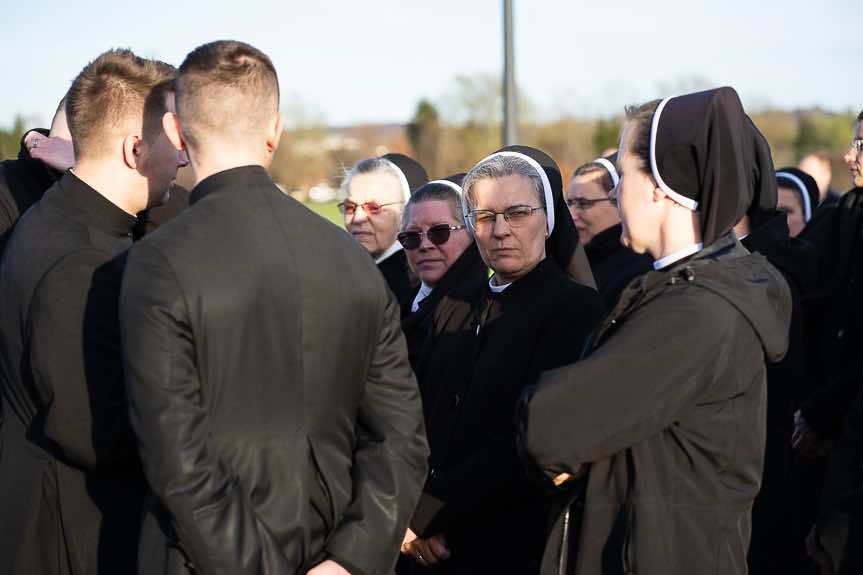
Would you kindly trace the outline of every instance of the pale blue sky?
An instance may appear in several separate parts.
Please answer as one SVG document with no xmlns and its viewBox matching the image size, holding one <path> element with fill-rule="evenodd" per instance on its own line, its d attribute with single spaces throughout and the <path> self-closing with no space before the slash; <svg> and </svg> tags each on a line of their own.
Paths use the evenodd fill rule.
<svg viewBox="0 0 863 575">
<path fill-rule="evenodd" d="M 210 40 L 230 38 L 249 42 L 270 55 L 279 73 L 285 109 L 297 101 L 331 124 L 408 121 L 420 97 L 443 102 L 456 75 L 499 74 L 502 60 L 500 0 L 272 2 L 245 0 L 110 2 L 105 1 L 5 0 L 0 12 L 6 51 L 0 65 L 0 125 L 9 126 L 17 113 L 38 124 L 47 122 L 59 98 L 86 62 L 110 47 L 128 47 L 140 54 L 179 65 L 187 51 Z M 770 106 L 786 109 L 818 105 L 834 112 L 863 108 L 863 46 L 860 42 L 863 5 L 859 0 L 762 0 L 625 0 L 598 2 L 554 0 L 515 0 L 517 78 L 541 119 L 567 114 L 584 117 L 619 113 L 624 105 L 666 95 L 695 77 L 736 87 L 749 110 Z"/>
</svg>

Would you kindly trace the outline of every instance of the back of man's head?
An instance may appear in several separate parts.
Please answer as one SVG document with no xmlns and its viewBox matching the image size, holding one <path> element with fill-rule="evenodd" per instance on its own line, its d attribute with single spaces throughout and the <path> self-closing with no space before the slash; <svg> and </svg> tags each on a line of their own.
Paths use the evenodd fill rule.
<svg viewBox="0 0 863 575">
<path fill-rule="evenodd" d="M 146 137 L 158 134 L 162 127 L 162 115 L 167 111 L 166 94 L 172 90 L 176 72 L 174 67 L 162 62 L 140 58 L 127 49 L 116 49 L 104 53 L 87 65 L 75 79 L 67 94 L 65 103 L 68 128 L 72 138 L 75 156 L 79 160 L 107 156 L 127 134 L 138 134 Z"/>
<path fill-rule="evenodd" d="M 238 41 L 217 41 L 200 46 L 189 54 L 179 68 L 176 97 L 177 111 L 181 135 L 191 153 L 228 146 L 244 150 L 257 146 L 265 137 L 274 117 L 278 115 L 279 91 L 276 70 L 268 57 L 256 48 Z"/>
</svg>

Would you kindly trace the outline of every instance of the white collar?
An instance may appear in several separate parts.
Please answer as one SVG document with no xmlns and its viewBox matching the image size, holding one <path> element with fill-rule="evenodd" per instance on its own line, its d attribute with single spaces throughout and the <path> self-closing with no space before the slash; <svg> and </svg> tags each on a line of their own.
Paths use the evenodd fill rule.
<svg viewBox="0 0 863 575">
<path fill-rule="evenodd" d="M 659 270 L 702 250 L 703 246 L 703 243 L 697 243 L 680 250 L 654 261 L 653 266 L 654 270 Z"/>
<path fill-rule="evenodd" d="M 434 288 L 433 286 L 429 286 L 423 282 L 422 282 L 417 294 L 414 299 L 411 308 L 411 312 L 416 312 L 419 307 L 419 303 L 429 296 Z"/>
<path fill-rule="evenodd" d="M 383 253 L 379 258 L 375 259 L 375 263 L 379 264 L 392 255 L 399 251 L 403 249 L 401 244 L 397 240 L 388 248 Z"/>
<path fill-rule="evenodd" d="M 489 286 L 492 292 L 497 293 L 501 293 L 511 285 L 512 285 L 512 282 L 502 285 L 496 285 L 493 283 L 494 275 L 489 280 Z"/>
</svg>

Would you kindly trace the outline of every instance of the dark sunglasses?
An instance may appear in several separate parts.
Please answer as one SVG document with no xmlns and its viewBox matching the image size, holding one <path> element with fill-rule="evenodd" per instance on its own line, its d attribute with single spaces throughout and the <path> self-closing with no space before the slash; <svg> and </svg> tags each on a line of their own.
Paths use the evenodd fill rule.
<svg viewBox="0 0 863 575">
<path fill-rule="evenodd" d="M 408 250 L 417 249 L 420 245 L 424 235 L 435 245 L 440 245 L 446 243 L 450 237 L 451 231 L 464 229 L 465 225 L 452 226 L 445 224 L 441 224 L 430 227 L 426 232 L 408 231 L 404 231 L 397 234 L 397 238 L 404 248 Z"/>
<path fill-rule="evenodd" d="M 341 213 L 346 216 L 352 216 L 360 206 L 367 214 L 376 215 L 381 213 L 383 207 L 390 205 L 401 204 L 401 201 L 381 204 L 373 201 L 360 204 L 347 200 L 338 203 L 337 206 Z"/>
</svg>

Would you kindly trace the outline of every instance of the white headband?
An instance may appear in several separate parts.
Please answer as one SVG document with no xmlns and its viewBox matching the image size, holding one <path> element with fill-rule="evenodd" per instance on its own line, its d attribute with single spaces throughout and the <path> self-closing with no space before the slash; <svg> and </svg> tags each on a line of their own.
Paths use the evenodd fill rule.
<svg viewBox="0 0 863 575">
<path fill-rule="evenodd" d="M 607 158 L 602 157 L 596 159 L 593 163 L 599 164 L 604 167 L 611 177 L 613 184 L 613 186 L 617 186 L 619 182 L 619 176 L 617 171 L 615 167 Z"/>
<path fill-rule="evenodd" d="M 668 97 L 661 101 L 656 110 L 653 117 L 652 122 L 650 138 L 650 161 L 652 174 L 661 190 L 674 201 L 692 211 L 696 211 L 698 206 L 698 202 L 674 191 L 666 184 L 661 175 L 657 166 L 655 148 L 660 116 L 665 106 L 672 97 Z"/>
<path fill-rule="evenodd" d="M 809 222 L 811 218 L 811 204 L 809 194 L 807 188 L 802 180 L 792 173 L 781 171 L 776 173 L 777 178 L 781 177 L 792 181 L 801 191 L 803 200 L 804 214 L 804 221 Z"/>
<path fill-rule="evenodd" d="M 554 229 L 554 199 L 549 180 L 545 171 L 537 161 L 526 155 L 518 152 L 510 151 L 500 151 L 488 156 L 476 164 L 475 168 L 488 160 L 501 156 L 517 157 L 527 162 L 539 175 L 542 182 L 545 197 L 548 231 L 549 237 Z M 468 216 L 469 213 L 466 198 L 463 198 L 463 213 L 466 221 L 469 221 Z"/>
<path fill-rule="evenodd" d="M 428 183 L 427 185 L 432 184 L 440 184 L 445 185 L 449 187 L 458 193 L 461 198 L 463 191 L 461 187 L 455 183 L 449 180 L 435 180 Z"/>
</svg>

